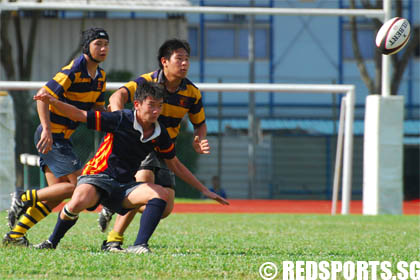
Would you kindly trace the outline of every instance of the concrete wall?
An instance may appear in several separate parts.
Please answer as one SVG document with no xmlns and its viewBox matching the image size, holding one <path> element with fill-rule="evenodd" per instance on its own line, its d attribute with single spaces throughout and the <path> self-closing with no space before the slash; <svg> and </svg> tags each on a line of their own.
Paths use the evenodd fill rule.
<svg viewBox="0 0 420 280">
<path fill-rule="evenodd" d="M 157 51 L 159 47 L 166 39 L 175 37 L 187 39 L 187 28 L 186 21 L 181 19 L 83 19 L 54 19 L 44 18 L 40 20 L 37 32 L 32 71 L 32 81 L 45 81 L 51 79 L 53 75 L 59 71 L 70 59 L 70 55 L 77 49 L 80 41 L 80 35 L 81 31 L 90 27 L 103 27 L 109 33 L 110 39 L 110 47 L 109 54 L 106 61 L 100 65 L 108 72 L 112 70 L 125 70 L 133 73 L 134 78 L 141 74 L 152 71 L 158 68 L 157 59 Z M 13 24 L 10 24 L 9 31 L 12 47 L 16 49 L 16 41 L 13 36 L 15 33 Z M 29 29 L 29 21 L 25 18 L 22 23 L 22 33 L 27 36 Z M 4 72 L 0 70 L 0 79 L 5 79 Z M 12 54 L 17 62 L 16 51 Z"/>
</svg>

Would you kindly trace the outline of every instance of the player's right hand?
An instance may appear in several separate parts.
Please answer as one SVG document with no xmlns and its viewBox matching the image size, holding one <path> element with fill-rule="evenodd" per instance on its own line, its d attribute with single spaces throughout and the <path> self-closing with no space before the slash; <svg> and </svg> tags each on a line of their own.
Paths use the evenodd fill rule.
<svg viewBox="0 0 420 280">
<path fill-rule="evenodd" d="M 43 154 L 47 154 L 48 152 L 52 150 L 52 148 L 53 140 L 51 131 L 44 129 L 43 130 L 41 134 L 40 139 L 37 144 L 36 146 L 38 151 L 39 152 Z"/>
<path fill-rule="evenodd" d="M 195 136 L 193 140 L 193 147 L 195 151 L 199 154 L 210 154 L 210 147 L 207 139 L 199 139 L 199 136 Z"/>
<path fill-rule="evenodd" d="M 33 98 L 34 100 L 41 101 L 48 104 L 51 104 L 55 98 L 52 95 L 45 91 L 39 91 Z"/>
<path fill-rule="evenodd" d="M 215 193 L 207 189 L 202 192 L 204 196 L 208 197 L 209 198 L 214 200 L 223 205 L 230 205 L 230 204 L 227 200 Z"/>
</svg>

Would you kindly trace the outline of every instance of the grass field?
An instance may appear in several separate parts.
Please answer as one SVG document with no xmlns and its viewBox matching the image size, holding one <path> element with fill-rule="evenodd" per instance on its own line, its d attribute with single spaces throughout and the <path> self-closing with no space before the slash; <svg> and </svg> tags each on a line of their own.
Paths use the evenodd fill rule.
<svg viewBox="0 0 420 280">
<path fill-rule="evenodd" d="M 99 247 L 106 235 L 100 232 L 96 222 L 97 213 L 83 213 L 75 227 L 70 230 L 57 249 L 53 251 L 39 251 L 26 248 L 0 247 L 0 279 L 261 279 L 258 273 L 259 266 L 268 261 L 280 264 L 283 260 L 342 261 L 372 260 L 397 262 L 403 260 L 409 262 L 420 260 L 420 216 L 388 216 L 368 217 L 352 215 L 347 216 L 262 214 L 174 214 L 162 221 L 150 242 L 154 255 L 141 255 L 102 253 Z M 42 242 L 50 235 L 58 213 L 54 213 L 28 233 L 29 240 L 34 243 Z M 139 216 L 137 217 L 126 233 L 125 246 L 133 243 L 137 232 Z M 2 235 L 8 231 L 5 218 L 7 212 L 1 211 L 0 216 Z"/>
</svg>

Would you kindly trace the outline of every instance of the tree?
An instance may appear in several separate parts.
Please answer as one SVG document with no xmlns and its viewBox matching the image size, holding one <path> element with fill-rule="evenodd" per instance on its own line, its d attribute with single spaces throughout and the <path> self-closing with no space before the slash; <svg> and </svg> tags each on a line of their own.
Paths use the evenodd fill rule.
<svg viewBox="0 0 420 280">
<path fill-rule="evenodd" d="M 17 80 L 28 81 L 31 77 L 31 73 L 35 42 L 36 42 L 38 22 L 41 16 L 41 12 L 37 11 L 33 11 L 25 12 L 25 16 L 29 17 L 30 23 L 29 32 L 26 37 L 22 34 L 21 25 L 21 16 L 20 12 L 12 11 L 1 11 L 0 30 L 0 60 L 2 68 L 4 69 L 7 80 Z M 16 185 L 23 186 L 23 169 L 18 160 L 21 153 L 34 151 L 33 139 L 33 135 L 35 123 L 33 105 L 32 99 L 28 91 L 12 91 L 11 95 L 13 99 L 16 125 L 16 148 L 15 152 L 16 156 L 16 172 L 17 180 Z M 11 37 L 16 41 L 16 49 L 12 48 Z M 10 24 L 14 29 L 15 33 L 9 34 Z M 17 59 L 17 64 L 13 60 L 14 55 Z"/>
<path fill-rule="evenodd" d="M 355 59 L 363 81 L 371 94 L 381 94 L 382 72 L 382 56 L 379 52 L 375 52 L 374 62 L 375 60 L 375 73 L 373 79 L 369 74 L 365 62 L 362 57 L 358 40 L 358 27 L 355 17 L 350 17 L 350 21 L 352 38 L 352 45 Z M 412 33 L 410 40 L 403 50 L 397 55 L 392 55 L 391 58 L 393 71 L 391 79 L 391 94 L 397 94 L 403 75 L 410 59 L 413 55 L 416 48 L 419 48 L 420 37 L 419 35 L 420 31 L 418 26 L 414 27 Z M 382 9 L 383 0 L 374 0 L 374 5 L 369 0 L 360 0 L 364 9 Z M 402 16 L 403 8 L 402 0 L 396 0 L 395 3 L 396 16 Z M 377 19 L 373 19 L 375 30 L 379 30 L 383 23 Z M 350 8 L 355 9 L 356 7 L 355 0 L 350 0 Z"/>
</svg>

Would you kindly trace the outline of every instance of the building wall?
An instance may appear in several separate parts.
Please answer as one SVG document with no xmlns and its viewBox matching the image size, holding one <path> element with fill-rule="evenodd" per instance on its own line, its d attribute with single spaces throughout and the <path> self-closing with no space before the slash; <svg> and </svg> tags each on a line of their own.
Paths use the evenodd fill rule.
<svg viewBox="0 0 420 280">
<path fill-rule="evenodd" d="M 272 146 L 272 153 L 273 171 L 272 176 L 273 188 L 272 192 L 273 198 L 282 199 L 331 199 L 333 186 L 336 152 L 336 137 L 326 136 L 303 136 L 277 136 L 273 137 Z M 352 172 L 352 190 L 354 199 L 361 199 L 361 194 L 363 182 L 363 137 L 354 137 L 353 161 Z M 340 177 L 340 185 L 342 181 Z"/>
<path fill-rule="evenodd" d="M 345 59 L 340 57 L 340 21 L 338 16 L 273 16 L 273 36 L 272 57 L 256 60 L 255 82 L 269 82 L 270 70 L 270 58 L 273 65 L 273 75 L 275 83 L 283 83 L 330 84 L 339 83 L 340 75 L 340 65 L 342 65 L 342 83 L 356 85 L 356 105 L 364 108 L 366 96 L 371 94 L 362 80 L 354 59 Z M 302 117 L 325 118 L 331 117 L 330 108 L 320 108 L 315 106 L 332 104 L 332 96 L 323 94 L 283 94 L 275 93 L 272 100 L 280 106 L 275 108 L 271 116 L 280 117 Z M 204 82 L 234 82 L 243 83 L 249 81 L 249 64 L 247 59 L 221 59 L 204 57 L 202 62 L 198 57 L 192 59 L 191 78 L 197 82 L 200 78 L 200 66 L 204 71 Z M 405 71 L 399 90 L 396 94 L 405 96 L 406 103 L 417 106 L 417 110 L 413 110 L 407 117 L 412 118 L 419 118 L 419 109 L 420 61 L 419 57 L 413 58 Z M 287 1 L 273 1 L 274 7 L 279 8 L 339 8 L 340 1 L 296 1 L 292 3 Z M 239 94 L 223 93 L 223 103 L 230 103 L 234 102 L 243 104 L 243 108 L 223 108 L 225 116 L 230 114 L 246 116 L 247 112 L 246 104 L 248 97 L 246 93 Z M 420 6 L 419 1 L 411 0 L 404 0 L 404 16 L 409 18 L 413 27 L 420 24 Z M 205 15 L 203 24 L 208 27 L 218 24 L 243 24 L 246 28 L 247 24 L 246 16 L 243 22 L 236 22 L 223 15 Z M 257 93 L 257 103 L 269 105 L 270 100 L 270 93 Z M 306 104 L 313 105 L 311 109 L 289 110 L 286 104 Z M 218 5 L 248 5 L 250 1 L 217 1 Z M 189 26 L 200 26 L 200 17 L 193 15 L 188 15 Z M 205 93 L 206 104 L 214 104 L 218 101 L 215 93 Z M 256 16 L 256 24 L 270 24 L 269 16 Z M 373 78 L 375 72 L 373 61 L 368 59 L 367 64 L 368 71 Z M 355 118 L 364 119 L 364 110 L 357 110 Z M 269 1 L 257 1 L 256 5 L 269 5 Z M 342 0 L 343 7 L 348 8 L 349 1 Z M 375 52 L 374 37 L 370 49 Z M 208 5 L 214 5 L 213 1 L 203 1 Z M 260 116 L 268 116 L 267 112 L 261 111 Z M 343 17 L 344 26 L 348 21 L 348 17 Z M 347 43 L 344 47 L 351 50 L 351 44 Z"/>
<path fill-rule="evenodd" d="M 121 70 L 130 71 L 136 77 L 140 74 L 152 71 L 158 68 L 157 59 L 157 51 L 159 47 L 166 39 L 175 37 L 187 39 L 187 24 L 185 20 L 179 19 L 106 19 L 101 18 L 97 19 L 56 19 L 44 18 L 40 20 L 37 32 L 32 72 L 32 81 L 45 81 L 51 79 L 53 75 L 59 71 L 70 59 L 70 55 L 77 49 L 80 42 L 80 35 L 81 31 L 90 27 L 103 27 L 109 33 L 110 39 L 110 50 L 106 61 L 100 65 L 108 72 L 112 70 Z M 14 27 L 10 23 L 9 32 L 11 39 L 12 47 L 16 50 L 16 41 L 13 36 L 14 32 Z M 22 25 L 22 33 L 26 36 L 29 31 L 29 23 L 28 19 L 24 19 Z M 6 79 L 2 70 L 0 73 L 0 79 Z M 16 52 L 14 52 L 14 60 L 17 61 Z"/>
<path fill-rule="evenodd" d="M 266 135 L 258 144 L 256 150 L 256 184 L 254 192 L 256 199 L 331 199 L 336 149 L 336 137 L 327 136 L 295 135 Z M 238 198 L 243 199 L 248 198 L 248 137 L 244 135 L 224 135 L 222 139 L 222 146 L 221 185 L 225 190 L 229 198 Z M 200 155 L 197 167 L 196 176 L 205 184 L 210 187 L 212 177 L 217 174 L 218 141 L 216 135 L 208 137 L 212 150 L 210 155 Z M 352 185 L 353 199 L 361 199 L 363 172 L 363 137 L 355 137 L 354 142 Z"/>
<path fill-rule="evenodd" d="M 222 162 L 221 187 L 225 189 L 227 194 L 228 198 L 248 198 L 248 176 L 249 172 L 248 167 L 248 139 L 246 135 L 237 135 L 233 136 L 224 136 L 222 141 Z M 271 140 L 268 136 L 257 146 L 256 151 L 257 162 L 256 163 L 256 188 L 254 193 L 256 198 L 268 198 L 270 195 L 271 168 L 270 153 L 270 144 Z M 217 161 L 218 163 L 218 142 L 216 136 L 208 136 L 211 147 L 211 153 L 207 155 L 200 155 L 197 164 L 197 170 L 195 174 L 199 180 L 203 182 L 207 187 L 211 187 L 211 178 L 217 174 L 218 170 Z"/>
<path fill-rule="evenodd" d="M 70 54 L 77 48 L 81 26 L 103 26 L 109 31 L 111 38 L 111 47 L 107 61 L 102 65 L 106 71 L 117 70 L 127 70 L 136 75 L 157 69 L 156 54 L 158 46 L 166 39 L 172 37 L 188 38 L 188 26 L 200 26 L 200 14 L 187 14 L 185 19 L 149 18 L 157 16 L 153 14 L 144 14 L 142 18 L 90 18 L 86 19 L 74 18 L 63 19 L 45 18 L 40 21 L 35 49 L 32 80 L 48 80 L 70 59 Z M 267 83 L 270 75 L 270 59 L 273 65 L 274 83 L 321 83 L 325 84 L 338 83 L 339 77 L 339 64 L 343 63 L 343 83 L 356 85 L 356 104 L 363 108 L 368 91 L 362 80 L 354 60 L 339 60 L 339 18 L 335 16 L 321 16 L 317 17 L 301 16 L 273 16 L 273 38 L 272 57 L 256 60 L 256 82 Z M 273 111 L 258 107 L 257 112 L 260 116 L 279 117 L 300 117 L 331 118 L 332 95 L 318 94 L 256 93 L 257 103 L 267 105 L 272 101 L 278 105 Z M 248 82 L 248 62 L 246 58 L 238 59 L 204 58 L 203 63 L 196 57 L 192 57 L 189 76 L 193 82 L 200 82 L 200 68 L 202 63 L 204 71 L 204 82 Z M 404 95 L 407 105 L 413 104 L 418 107 L 420 103 L 420 60 L 413 58 L 405 72 L 398 94 Z M 223 115 L 246 116 L 247 110 L 248 94 L 223 93 L 223 103 L 241 105 L 234 108 L 224 106 Z M 274 1 L 274 7 L 329 8 L 338 8 L 338 1 L 295 2 L 294 6 L 281 1 Z M 225 15 L 205 15 L 205 26 L 215 26 L 233 22 L 246 27 L 247 21 L 238 22 Z M 205 92 L 204 97 L 205 104 L 209 109 L 217 103 L 217 93 Z M 419 24 L 419 12 L 420 4 L 416 1 L 412 1 L 412 25 Z M 257 16 L 257 23 L 267 26 L 271 23 L 269 16 Z M 411 111 L 407 110 L 409 118 L 419 118 L 419 109 Z M 288 104 L 306 104 L 313 107 L 291 109 Z M 22 25 L 23 33 L 27 35 L 29 22 L 25 20 Z M 356 118 L 363 119 L 364 109 L 356 111 Z M 367 62 L 369 72 L 373 75 L 373 62 Z M 217 4 L 232 5 L 233 1 L 218 1 Z M 14 26 L 10 24 L 9 33 L 14 35 Z M 256 4 L 268 5 L 269 1 L 263 1 Z M 16 40 L 11 37 L 11 42 L 16 48 Z M 0 79 L 4 79 L 4 73 L 0 70 Z M 211 5 L 217 3 L 210 1 L 204 1 Z M 238 4 L 245 5 L 247 1 L 242 1 Z M 199 1 L 191 1 L 194 6 Z M 405 8 L 410 1 L 406 0 Z"/>
</svg>

